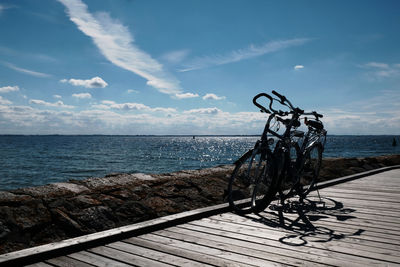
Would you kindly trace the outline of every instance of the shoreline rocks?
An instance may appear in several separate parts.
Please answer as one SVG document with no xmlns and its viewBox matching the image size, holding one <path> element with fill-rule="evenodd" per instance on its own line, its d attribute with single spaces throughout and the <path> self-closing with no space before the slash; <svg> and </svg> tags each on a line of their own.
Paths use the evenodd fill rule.
<svg viewBox="0 0 400 267">
<path fill-rule="evenodd" d="M 8 191 L 0 191 L 0 254 L 96 232 L 172 214 L 225 202 L 226 190 L 230 175 L 234 167 L 233 165 L 225 165 L 212 168 L 196 170 L 186 170 L 172 173 L 160 174 L 111 174 L 101 178 L 91 178 L 84 180 L 71 180 L 67 182 L 50 184 L 42 186 L 25 188 Z M 363 158 L 324 158 L 320 176 L 322 181 L 382 167 L 400 164 L 400 155 L 392 155 Z"/>
</svg>

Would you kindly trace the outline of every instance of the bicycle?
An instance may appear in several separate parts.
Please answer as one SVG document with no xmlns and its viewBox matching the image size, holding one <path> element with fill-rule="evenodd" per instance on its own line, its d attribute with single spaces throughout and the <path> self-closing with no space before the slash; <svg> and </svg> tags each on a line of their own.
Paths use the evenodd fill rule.
<svg viewBox="0 0 400 267">
<path fill-rule="evenodd" d="M 318 119 L 324 116 L 314 111 L 310 113 L 304 113 L 301 115 L 313 115 L 316 120 L 309 120 L 306 116 L 304 119 L 304 123 L 308 129 L 307 133 L 296 131 L 297 135 L 301 135 L 301 146 L 299 145 L 299 141 L 291 143 L 297 155 L 295 159 L 296 161 L 292 170 L 292 176 L 287 176 L 282 180 L 279 192 L 282 205 L 286 199 L 296 194 L 300 196 L 300 202 L 302 202 L 315 187 L 317 183 L 322 162 L 322 155 L 325 145 L 327 132 L 324 128 L 323 123 Z"/>
<path fill-rule="evenodd" d="M 302 114 L 305 114 L 303 110 L 294 107 L 287 98 L 274 91 L 271 92 L 280 99 L 273 98 L 269 95 L 265 93 L 258 94 L 253 99 L 253 103 L 264 113 L 270 114 L 267 121 L 260 139 L 256 142 L 255 146 L 235 162 L 235 168 L 231 176 L 228 186 L 228 198 L 230 205 L 235 212 L 241 214 L 249 213 L 253 211 L 257 213 L 265 209 L 274 198 L 278 191 L 283 197 L 282 183 L 287 175 L 293 177 L 292 172 L 301 161 L 292 162 L 290 155 L 291 148 L 294 144 L 292 139 L 295 136 L 301 137 L 301 133 L 297 131 L 292 131 L 292 128 L 298 128 L 301 124 L 299 119 Z M 279 102 L 283 105 L 289 107 L 290 111 L 277 110 L 272 107 L 274 100 Z M 258 98 L 263 97 L 270 99 L 269 110 L 257 102 Z M 281 122 L 286 128 L 283 134 L 278 133 Z M 291 114 L 291 118 L 286 119 L 282 118 Z M 268 134 L 271 134 L 274 138 L 270 138 Z M 275 139 L 278 139 L 274 148 Z"/>
</svg>

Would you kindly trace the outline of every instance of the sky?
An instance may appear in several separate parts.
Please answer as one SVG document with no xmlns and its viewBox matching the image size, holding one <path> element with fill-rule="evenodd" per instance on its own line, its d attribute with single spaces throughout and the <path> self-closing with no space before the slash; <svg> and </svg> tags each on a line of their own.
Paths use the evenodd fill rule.
<svg viewBox="0 0 400 267">
<path fill-rule="evenodd" d="M 151 135 L 225 135 L 260 134 L 267 118 L 252 103 L 252 99 L 257 93 L 275 90 L 286 96 L 296 107 L 324 114 L 323 122 L 329 134 L 400 134 L 400 1 L 313 1 L 225 0 L 215 1 L 193 0 L 146 1 L 124 0 L 0 0 L 0 134 L 106 134 Z"/>
</svg>

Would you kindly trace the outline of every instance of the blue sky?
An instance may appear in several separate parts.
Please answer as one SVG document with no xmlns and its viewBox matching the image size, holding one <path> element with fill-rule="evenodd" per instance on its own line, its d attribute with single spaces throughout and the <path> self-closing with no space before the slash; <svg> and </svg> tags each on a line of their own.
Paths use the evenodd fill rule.
<svg viewBox="0 0 400 267">
<path fill-rule="evenodd" d="M 295 105 L 307 110 L 316 110 L 323 114 L 326 127 L 331 134 L 400 134 L 400 30 L 400 1 L 190 1 L 66 0 L 16 1 L 0 0 L 0 134 L 260 134 L 266 117 L 252 105 L 252 97 L 260 92 L 269 92 L 274 89 L 286 95 Z"/>
</svg>

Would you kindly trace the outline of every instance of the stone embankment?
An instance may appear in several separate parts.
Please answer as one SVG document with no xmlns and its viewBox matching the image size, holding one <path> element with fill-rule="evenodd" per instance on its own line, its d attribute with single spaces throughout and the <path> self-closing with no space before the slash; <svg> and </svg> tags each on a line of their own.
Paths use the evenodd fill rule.
<svg viewBox="0 0 400 267">
<path fill-rule="evenodd" d="M 112 174 L 102 178 L 92 178 L 84 180 L 73 180 L 63 183 L 56 183 L 43 186 L 25 188 L 9 191 L 0 191 L 0 254 L 12 251 L 104 230 L 202 207 L 218 204 L 225 202 L 227 184 L 233 168 L 232 164 L 207 169 L 183 171 L 165 174 Z M 383 167 L 400 164 L 400 155 L 364 158 L 346 158 L 324 159 L 320 177 L 325 180 Z"/>
</svg>

